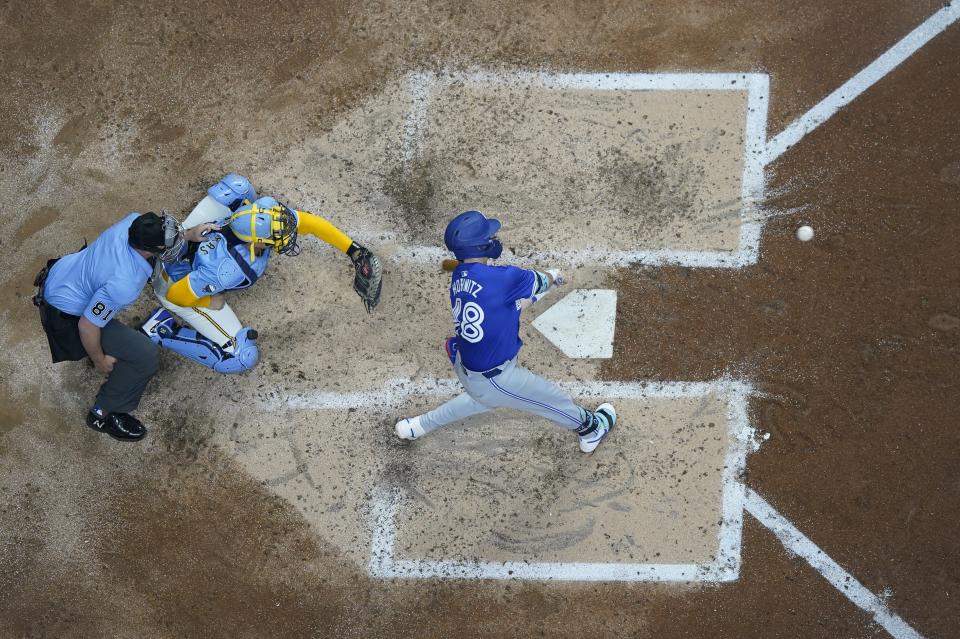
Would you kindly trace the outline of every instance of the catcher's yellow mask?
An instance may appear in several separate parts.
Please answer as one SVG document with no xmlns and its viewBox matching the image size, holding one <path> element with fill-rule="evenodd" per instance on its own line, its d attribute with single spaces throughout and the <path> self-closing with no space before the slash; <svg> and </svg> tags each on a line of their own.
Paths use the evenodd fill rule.
<svg viewBox="0 0 960 639">
<path fill-rule="evenodd" d="M 291 209 L 279 203 L 268 208 L 252 203 L 226 220 L 235 237 L 249 244 L 251 262 L 255 259 L 255 244 L 261 242 L 269 246 L 279 254 L 287 254 L 296 255 L 299 251 L 297 240 L 297 217 Z"/>
</svg>

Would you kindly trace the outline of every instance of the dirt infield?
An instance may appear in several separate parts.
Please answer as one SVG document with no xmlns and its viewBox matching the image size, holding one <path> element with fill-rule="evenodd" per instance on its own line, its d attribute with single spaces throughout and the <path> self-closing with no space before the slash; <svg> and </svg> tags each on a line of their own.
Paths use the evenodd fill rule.
<svg viewBox="0 0 960 639">
<path fill-rule="evenodd" d="M 394 440 L 392 420 L 443 395 L 416 395 L 403 385 L 450 377 L 438 345 L 448 329 L 443 280 L 429 252 L 451 206 L 495 207 L 518 229 L 513 253 L 524 259 L 539 249 L 736 248 L 744 96 L 636 94 L 628 99 L 588 92 L 544 107 L 556 94 L 454 85 L 436 94 L 415 154 L 408 154 L 407 73 L 752 73 L 769 75 L 768 136 L 777 134 L 940 8 L 943 2 L 656 3 L 377 2 L 341 3 L 32 3 L 0 7 L 7 44 L 0 53 L 0 171 L 3 316 L 0 329 L 0 637 L 307 637 L 330 636 L 874 637 L 887 633 L 752 516 L 744 516 L 738 579 L 722 583 L 614 583 L 374 577 L 368 569 L 377 489 L 398 488 L 395 555 L 401 560 L 708 562 L 721 527 L 726 421 L 719 402 L 624 400 L 625 430 L 584 462 L 566 433 L 519 420 L 477 421 L 407 446 Z M 762 442 L 740 478 L 922 636 L 952 638 L 960 621 L 960 561 L 954 536 L 960 505 L 956 468 L 958 401 L 960 134 L 960 26 L 954 24 L 767 167 L 759 260 L 742 268 L 582 266 L 578 285 L 618 291 L 614 355 L 610 360 L 569 360 L 525 322 L 526 362 L 563 384 L 750 381 L 749 420 Z M 85 429 L 81 419 L 99 376 L 82 363 L 52 366 L 30 300 L 32 276 L 48 257 L 74 250 L 129 210 L 189 209 L 207 185 L 231 169 L 250 175 L 260 190 L 312 208 L 382 251 L 388 263 L 383 308 L 367 318 L 350 289 L 348 261 L 312 241 L 297 261 L 277 261 L 267 279 L 230 303 L 262 333 L 262 364 L 241 378 L 224 378 L 168 353 L 139 413 L 152 431 L 142 444 L 121 445 Z M 657 126 L 671 132 L 624 153 L 617 145 Z M 792 231 L 803 222 L 817 229 L 814 242 L 798 243 Z M 154 305 L 147 291 L 124 319 L 140 318 Z M 648 115 L 647 130 L 615 115 L 627 111 Z M 359 398 L 359 405 L 319 406 L 328 397 Z"/>
</svg>

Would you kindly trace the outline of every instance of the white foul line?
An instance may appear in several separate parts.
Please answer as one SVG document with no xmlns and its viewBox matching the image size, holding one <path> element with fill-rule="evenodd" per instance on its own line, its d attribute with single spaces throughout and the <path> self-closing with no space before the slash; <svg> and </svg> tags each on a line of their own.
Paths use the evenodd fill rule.
<svg viewBox="0 0 960 639">
<path fill-rule="evenodd" d="M 819 548 L 753 490 L 746 488 L 744 506 L 749 513 L 774 533 L 789 551 L 803 558 L 831 584 L 854 604 L 873 616 L 874 620 L 896 639 L 923 639 L 918 633 L 900 617 L 889 610 L 884 601 L 870 591 Z"/>
<path fill-rule="evenodd" d="M 744 382 L 722 379 L 712 382 L 660 382 L 646 383 L 600 382 L 562 382 L 560 386 L 575 396 L 595 398 L 666 398 L 699 397 L 712 394 L 727 398 L 728 433 L 730 438 L 722 472 L 721 517 L 718 534 L 718 549 L 713 561 L 700 564 L 601 563 L 595 562 L 462 561 L 395 558 L 396 518 L 403 494 L 397 489 L 382 488 L 375 493 L 373 503 L 373 530 L 368 571 L 370 575 L 383 578 L 439 578 L 511 580 L 668 582 L 727 582 L 736 580 L 740 572 L 744 489 L 739 478 L 745 467 L 747 453 L 754 441 L 747 410 L 747 400 L 752 387 Z M 380 405 L 397 403 L 414 394 L 451 395 L 458 387 L 455 380 L 433 380 L 422 389 L 407 380 L 391 380 L 383 390 L 364 399 L 376 399 Z M 307 397 L 287 398 L 288 405 L 322 408 L 332 397 L 315 395 L 310 402 Z M 331 402 L 335 408 L 341 408 L 358 398 L 351 397 Z"/>
<path fill-rule="evenodd" d="M 763 161 L 764 166 L 771 163 L 810 132 L 856 98 L 920 48 L 960 18 L 960 0 L 953 0 L 950 4 L 934 14 L 904 38 L 798 119 L 766 144 Z"/>
</svg>

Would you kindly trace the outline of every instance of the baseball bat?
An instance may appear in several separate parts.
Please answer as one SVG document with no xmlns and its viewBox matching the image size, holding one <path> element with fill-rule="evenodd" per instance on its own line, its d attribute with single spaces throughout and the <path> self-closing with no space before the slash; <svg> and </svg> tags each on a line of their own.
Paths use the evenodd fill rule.
<svg viewBox="0 0 960 639">
<path fill-rule="evenodd" d="M 446 272 L 451 272 L 455 270 L 460 262 L 454 259 L 444 259 L 442 262 L 442 270 Z"/>
</svg>

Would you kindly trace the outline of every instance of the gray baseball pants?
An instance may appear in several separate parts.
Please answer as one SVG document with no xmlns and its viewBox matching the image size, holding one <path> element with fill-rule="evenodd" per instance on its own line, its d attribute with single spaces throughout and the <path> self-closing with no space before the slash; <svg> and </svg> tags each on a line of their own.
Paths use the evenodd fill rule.
<svg viewBox="0 0 960 639">
<path fill-rule="evenodd" d="M 146 335 L 114 319 L 101 328 L 100 342 L 104 353 L 116 358 L 116 363 L 97 394 L 94 405 L 106 412 L 128 413 L 136 409 L 147 384 L 159 368 L 160 350 Z M 80 338 L 78 326 L 79 317 L 64 313 L 42 301 L 39 308 L 42 326 L 48 338 L 53 362 L 78 361 L 88 357 Z"/>
<path fill-rule="evenodd" d="M 511 408 L 540 415 L 569 430 L 576 430 L 582 426 L 590 413 L 573 401 L 571 397 L 555 384 L 518 365 L 515 357 L 490 371 L 476 372 L 464 368 L 458 354 L 454 367 L 457 376 L 466 391 L 442 405 L 420 416 L 420 424 L 427 433 L 447 424 L 497 408 Z"/>
<path fill-rule="evenodd" d="M 101 346 L 105 354 L 115 357 L 117 361 L 107 379 L 100 389 L 94 404 L 106 412 L 129 413 L 137 408 L 145 388 L 150 380 L 159 369 L 160 349 L 144 334 L 116 320 L 111 320 L 101 330 Z"/>
</svg>

